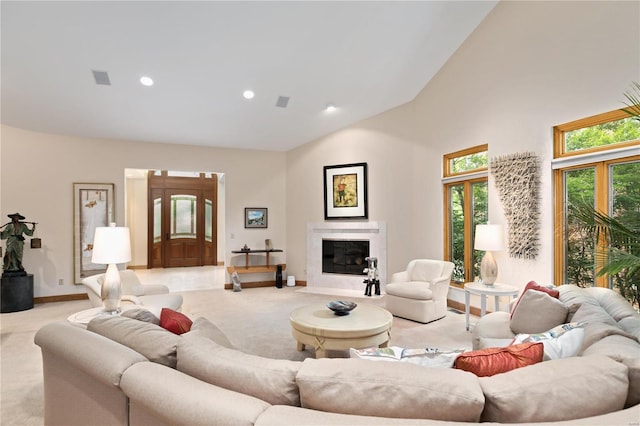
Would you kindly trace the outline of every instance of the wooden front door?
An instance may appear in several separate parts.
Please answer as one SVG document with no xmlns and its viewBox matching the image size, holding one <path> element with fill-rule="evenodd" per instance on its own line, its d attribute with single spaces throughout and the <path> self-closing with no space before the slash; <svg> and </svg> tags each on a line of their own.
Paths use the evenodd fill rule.
<svg viewBox="0 0 640 426">
<path fill-rule="evenodd" d="M 148 267 L 175 267 L 213 265 L 217 264 L 216 247 L 216 178 L 203 178 L 169 177 L 164 170 L 160 176 L 150 173 L 149 204 L 149 246 Z"/>
</svg>

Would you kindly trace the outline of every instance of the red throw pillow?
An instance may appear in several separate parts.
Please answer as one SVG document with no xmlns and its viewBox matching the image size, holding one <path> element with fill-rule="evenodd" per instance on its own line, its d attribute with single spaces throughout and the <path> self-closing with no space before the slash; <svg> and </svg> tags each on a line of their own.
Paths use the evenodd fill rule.
<svg viewBox="0 0 640 426">
<path fill-rule="evenodd" d="M 556 289 L 546 287 L 538 285 L 535 281 L 530 281 L 525 287 L 522 293 L 511 311 L 511 318 L 513 317 L 513 313 L 525 292 L 529 290 L 534 290 L 543 292 L 549 295 L 554 298 L 559 299 L 559 291 Z"/>
<path fill-rule="evenodd" d="M 160 318 L 160 326 L 165 329 L 179 335 L 189 331 L 192 325 L 192 320 L 185 315 L 181 313 L 168 308 L 162 308 Z"/>
<path fill-rule="evenodd" d="M 475 351 L 465 352 L 457 357 L 454 364 L 454 368 L 460 369 L 474 373 L 478 377 L 490 376 L 510 371 L 514 369 L 534 364 L 542 361 L 544 353 L 544 345 L 540 342 L 530 342 L 499 348 L 489 348 Z"/>
</svg>

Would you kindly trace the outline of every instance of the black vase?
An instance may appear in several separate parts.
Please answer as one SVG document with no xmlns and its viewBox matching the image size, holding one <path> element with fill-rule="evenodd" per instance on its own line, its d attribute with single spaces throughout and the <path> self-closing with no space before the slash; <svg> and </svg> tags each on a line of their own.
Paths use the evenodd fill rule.
<svg viewBox="0 0 640 426">
<path fill-rule="evenodd" d="M 278 288 L 282 288 L 283 284 L 282 271 L 282 265 L 277 265 L 276 276 L 276 287 Z"/>
</svg>

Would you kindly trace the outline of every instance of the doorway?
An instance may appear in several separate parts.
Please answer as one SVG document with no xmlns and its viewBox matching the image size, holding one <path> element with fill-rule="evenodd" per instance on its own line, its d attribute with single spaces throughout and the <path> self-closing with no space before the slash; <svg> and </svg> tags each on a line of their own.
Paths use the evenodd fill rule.
<svg viewBox="0 0 640 426">
<path fill-rule="evenodd" d="M 197 177 L 174 175 L 170 172 L 149 170 L 148 175 L 148 257 L 147 264 L 149 268 L 164 268 L 194 266 L 217 265 L 217 175 L 210 173 L 199 173 Z"/>
</svg>

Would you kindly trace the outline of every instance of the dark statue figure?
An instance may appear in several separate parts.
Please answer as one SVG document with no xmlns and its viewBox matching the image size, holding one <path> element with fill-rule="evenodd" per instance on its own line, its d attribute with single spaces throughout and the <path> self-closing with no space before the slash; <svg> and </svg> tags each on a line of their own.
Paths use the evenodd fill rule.
<svg viewBox="0 0 640 426">
<path fill-rule="evenodd" d="M 380 282 L 378 278 L 377 259 L 376 257 L 366 257 L 364 261 L 367 261 L 368 267 L 363 270 L 363 273 L 367 273 L 367 278 L 363 281 L 366 285 L 367 283 L 364 295 L 367 296 L 372 296 L 372 287 L 376 288 L 375 289 L 375 295 L 381 295 Z"/>
<path fill-rule="evenodd" d="M 7 215 L 12 221 L 2 226 L 6 228 L 0 232 L 0 236 L 2 240 L 7 239 L 6 250 L 3 260 L 3 277 L 8 276 L 23 276 L 27 275 L 22 264 L 24 244 L 25 239 L 23 235 L 32 236 L 35 230 L 36 223 L 32 222 L 22 222 L 26 218 L 18 213 Z M 32 224 L 31 230 L 28 228 L 27 224 Z"/>
</svg>

